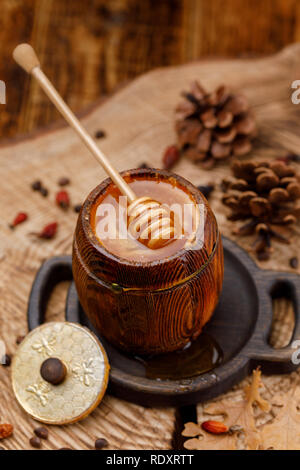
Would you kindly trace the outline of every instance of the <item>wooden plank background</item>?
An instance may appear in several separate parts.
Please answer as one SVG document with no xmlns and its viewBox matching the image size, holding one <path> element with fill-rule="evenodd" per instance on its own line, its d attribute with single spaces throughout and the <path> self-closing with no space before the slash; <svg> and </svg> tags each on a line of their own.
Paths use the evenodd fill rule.
<svg viewBox="0 0 300 470">
<path fill-rule="evenodd" d="M 162 68 L 148 73 L 137 79 L 85 116 L 83 123 L 92 135 L 99 128 L 106 130 L 106 138 L 96 141 L 119 170 L 136 167 L 143 162 L 160 168 L 162 152 L 174 140 L 173 117 L 174 105 L 182 89 L 196 77 L 201 76 L 204 86 L 212 88 L 220 84 L 220 76 L 236 90 L 243 89 L 254 108 L 259 130 L 252 155 L 262 159 L 273 158 L 289 151 L 299 151 L 300 143 L 299 130 L 300 106 L 293 105 L 289 97 L 291 81 L 300 77 L 300 44 L 295 44 L 272 56 L 257 60 L 204 61 L 177 67 Z M 73 204 L 81 202 L 94 187 L 105 177 L 104 172 L 80 142 L 71 128 L 64 127 L 58 130 L 38 133 L 33 137 L 6 145 L 0 146 L 1 195 L 0 200 L 0 339 L 4 339 L 9 353 L 15 354 L 17 336 L 26 333 L 26 308 L 32 282 L 41 263 L 48 257 L 71 253 L 72 240 L 77 216 L 71 209 L 67 214 L 53 203 L 59 177 L 68 175 L 73 183 L 68 187 Z M 172 449 L 179 427 L 175 408 L 144 408 L 106 395 L 100 406 L 83 422 L 63 428 L 50 427 L 51 438 L 43 447 L 55 449 L 68 445 L 76 449 L 92 448 L 95 437 L 105 437 L 110 441 L 109 449 Z M 0 367 L 0 422 L 11 422 L 15 427 L 15 436 L 0 444 L 9 449 L 30 449 L 29 438 L 35 425 L 18 406 L 11 390 L 9 368 Z M 299 225 L 288 246 L 274 242 L 274 252 L 270 260 L 259 264 L 262 268 L 300 273 L 300 265 L 296 271 L 289 266 L 289 258 L 299 253 L 300 247 Z M 209 173 L 183 158 L 173 170 L 197 185 L 213 180 L 218 183 L 231 172 L 225 161 Z M 218 185 L 210 200 L 222 233 L 238 242 L 244 249 L 249 250 L 251 243 L 250 237 L 241 238 L 233 237 L 231 223 L 226 219 L 224 207 L 221 202 L 222 194 Z M 274 310 L 280 321 L 275 326 L 276 339 L 272 334 L 272 344 L 293 325 L 293 310 L 285 300 Z M 47 319 L 63 320 L 66 284 L 55 291 L 48 310 Z M 55 220 L 59 223 L 56 239 L 48 241 L 35 240 L 28 234 Z M 12 231 L 7 227 L 18 210 L 28 211 L 29 220 Z M 32 191 L 29 184 L 40 178 L 50 191 L 47 199 Z M 272 376 L 268 384 L 270 390 L 275 390 L 273 385 L 280 381 L 288 391 L 291 375 L 282 379 Z M 198 408 L 199 417 L 202 409 L 201 404 Z"/>
<path fill-rule="evenodd" d="M 48 74 L 69 104 L 77 111 L 116 89 L 119 85 L 148 70 L 163 65 L 177 65 L 206 56 L 235 56 L 272 53 L 288 43 L 300 40 L 300 2 L 294 0 L 120 0 L 1 0 L 0 31 L 0 78 L 7 84 L 7 106 L 0 106 L 0 137 L 5 138 L 26 133 L 57 119 L 57 113 L 36 85 L 12 62 L 11 53 L 17 42 L 28 41 L 34 45 Z M 108 138 L 100 142 L 120 169 L 135 166 L 144 161 L 160 167 L 163 148 L 174 140 L 172 125 L 174 104 L 180 92 L 193 77 L 200 76 L 209 89 L 226 79 L 235 87 L 246 92 L 258 115 L 260 133 L 253 153 L 260 157 L 272 157 L 287 150 L 299 152 L 299 110 L 287 100 L 291 81 L 299 78 L 299 46 L 293 46 L 280 54 L 260 62 L 208 62 L 153 73 L 142 78 L 86 118 L 87 127 L 93 133 L 99 128 L 107 129 Z M 1 272 L 0 281 L 0 337 L 6 339 L 9 352 L 14 353 L 16 336 L 26 332 L 26 304 L 32 281 L 41 262 L 53 254 L 70 253 L 76 215 L 72 213 L 68 219 L 51 204 L 58 177 L 69 173 L 72 179 L 71 195 L 74 203 L 80 202 L 85 196 L 104 176 L 100 169 L 97 173 L 92 159 L 82 160 L 85 151 L 70 130 L 63 130 L 0 149 L 1 196 L 0 251 Z M 147 409 L 106 396 L 102 404 L 87 420 L 73 427 L 52 428 L 50 441 L 43 448 L 57 448 L 66 444 L 76 448 L 92 448 L 94 438 L 104 436 L 110 441 L 110 449 L 172 448 L 176 422 L 175 409 Z M 20 411 L 12 395 L 8 369 L 0 368 L 0 420 L 11 421 L 16 427 L 14 438 L 5 442 L 6 448 L 28 448 L 34 423 Z M 34 243 L 28 237 L 28 232 L 57 217 L 61 225 L 57 239 L 49 244 Z M 299 235 L 292 247 L 276 247 L 277 256 L 263 266 L 271 269 L 288 269 L 288 258 L 299 250 Z M 175 170 L 196 184 L 210 182 L 212 175 L 194 167 L 190 162 L 181 161 Z M 7 226 L 14 212 L 20 209 L 30 210 L 30 226 L 21 226 L 12 236 Z M 52 298 L 47 318 L 62 319 L 65 291 L 61 285 Z M 231 227 L 226 221 L 217 190 L 212 197 L 212 204 L 223 232 L 231 237 Z M 37 177 L 42 178 L 52 192 L 48 200 L 30 192 L 30 183 Z M 215 175 L 218 180 L 228 173 L 228 168 L 220 166 Z M 245 248 L 249 248 L 249 239 L 240 242 Z M 279 313 L 286 312 L 284 303 Z"/>
<path fill-rule="evenodd" d="M 235 56 L 273 53 L 291 42 L 300 41 L 300 2 L 296 0 L 105 0 L 1 0 L 0 29 L 0 79 L 5 81 L 7 86 L 7 105 L 0 110 L 0 137 L 10 137 L 20 133 L 25 133 L 58 118 L 57 113 L 36 85 L 30 82 L 11 60 L 11 53 L 16 44 L 22 41 L 31 42 L 36 49 L 47 72 L 63 96 L 75 110 L 79 110 L 99 97 L 112 91 L 121 83 L 155 67 L 180 64 L 208 56 Z"/>
</svg>

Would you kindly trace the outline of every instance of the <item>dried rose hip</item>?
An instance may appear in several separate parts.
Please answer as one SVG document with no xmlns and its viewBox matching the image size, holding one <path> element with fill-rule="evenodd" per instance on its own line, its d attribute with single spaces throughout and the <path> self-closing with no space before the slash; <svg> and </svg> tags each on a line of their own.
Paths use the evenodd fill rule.
<svg viewBox="0 0 300 470">
<path fill-rule="evenodd" d="M 287 164 L 289 164 L 291 162 L 299 163 L 300 161 L 300 155 L 298 154 L 293 153 L 289 153 L 284 156 L 283 156 L 276 158 L 276 160 L 281 161 L 282 161 Z"/>
<path fill-rule="evenodd" d="M 16 227 L 18 225 L 22 223 L 28 219 L 28 217 L 27 213 L 23 212 L 19 212 L 14 219 L 12 223 L 11 225 L 10 223 L 10 228 L 12 229 Z"/>
<path fill-rule="evenodd" d="M 39 236 L 39 238 L 50 239 L 54 237 L 56 233 L 58 224 L 55 222 L 47 225 L 46 225 L 40 233 Z"/>
<path fill-rule="evenodd" d="M 178 149 L 175 145 L 174 145 L 167 147 L 167 149 L 165 151 L 162 159 L 164 168 L 165 169 L 169 170 L 170 169 L 177 163 L 180 157 L 180 153 Z"/>
<path fill-rule="evenodd" d="M 0 424 L 0 440 L 7 438 L 11 436 L 13 432 L 13 426 L 10 424 Z"/>
<path fill-rule="evenodd" d="M 70 200 L 68 192 L 64 190 L 60 191 L 56 194 L 56 201 L 57 205 L 64 209 L 67 209 L 70 205 Z"/>
<path fill-rule="evenodd" d="M 41 232 L 38 233 L 34 232 L 30 234 L 33 235 L 39 238 L 44 239 L 52 239 L 56 234 L 57 230 L 57 226 L 58 226 L 57 222 L 54 222 L 47 225 L 43 228 Z"/>
</svg>

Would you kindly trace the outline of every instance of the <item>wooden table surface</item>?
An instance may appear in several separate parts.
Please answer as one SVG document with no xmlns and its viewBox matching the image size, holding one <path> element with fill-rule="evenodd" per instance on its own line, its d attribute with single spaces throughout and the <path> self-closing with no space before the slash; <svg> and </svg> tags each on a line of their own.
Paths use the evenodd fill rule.
<svg viewBox="0 0 300 470">
<path fill-rule="evenodd" d="M 14 47 L 20 42 L 30 42 L 36 48 L 46 72 L 54 80 L 59 91 L 73 108 L 78 111 L 101 96 L 111 92 L 120 84 L 156 67 L 181 64 L 209 56 L 225 56 L 258 55 L 274 53 L 286 45 L 300 40 L 300 2 L 295 0 L 104 0 L 1 0 L 0 35 L 0 79 L 5 81 L 7 88 L 7 105 L 0 110 L 0 137 L 6 138 L 30 131 L 57 119 L 58 115 L 36 84 L 30 82 L 12 61 L 11 54 Z"/>
<path fill-rule="evenodd" d="M 300 143 L 299 130 L 300 108 L 292 104 L 290 98 L 290 82 L 300 76 L 300 44 L 294 44 L 276 55 L 257 60 L 204 61 L 182 66 L 155 70 L 135 80 L 102 104 L 96 104 L 84 119 L 84 124 L 93 135 L 99 128 L 105 130 L 107 136 L 97 142 L 119 170 L 136 167 L 143 161 L 154 167 L 160 167 L 162 153 L 166 146 L 174 142 L 173 111 L 180 93 L 192 79 L 199 77 L 209 90 L 222 82 L 229 83 L 235 89 L 244 91 L 254 109 L 259 130 L 252 155 L 265 159 L 290 151 L 299 152 Z M 16 337 L 26 333 L 26 306 L 32 282 L 42 261 L 51 256 L 71 253 L 72 238 L 77 215 L 71 210 L 66 214 L 53 203 L 59 177 L 67 175 L 71 178 L 70 193 L 73 204 L 82 202 L 92 188 L 104 178 L 104 171 L 97 166 L 71 129 L 63 127 L 55 130 L 46 130 L 30 135 L 24 140 L 17 140 L 0 147 L 1 201 L 0 244 L 1 250 L 0 299 L 0 338 L 5 341 L 8 352 L 13 354 L 16 349 Z M 106 395 L 102 403 L 92 415 L 82 422 L 71 426 L 50 428 L 50 439 L 42 448 L 56 449 L 65 446 L 81 449 L 92 448 L 95 437 L 106 437 L 109 442 L 109 449 L 170 449 L 178 447 L 178 430 L 180 426 L 180 416 L 175 408 L 144 408 Z M 28 441 L 36 424 L 19 409 L 11 389 L 9 368 L 0 367 L 0 421 L 12 423 L 15 427 L 14 437 L 3 442 L 4 447 L 11 449 L 26 449 L 30 447 Z M 204 184 L 212 180 L 217 182 L 230 173 L 228 164 L 221 164 L 210 173 L 183 159 L 173 170 L 196 184 Z M 299 228 L 290 246 L 274 244 L 276 251 L 269 261 L 261 264 L 263 268 L 290 271 L 288 259 L 300 251 Z M 54 290 L 47 313 L 47 319 L 63 319 L 66 284 Z M 232 238 L 232 227 L 226 219 L 224 208 L 221 204 L 221 191 L 217 189 L 210 200 L 222 232 Z M 59 222 L 58 236 L 52 241 L 35 241 L 30 233 L 55 220 Z M 14 231 L 7 228 L 13 217 L 19 210 L 28 212 L 29 220 Z M 48 199 L 31 191 L 30 184 L 40 178 L 50 191 Z M 247 237 L 238 241 L 245 249 L 249 249 L 250 241 Z M 286 302 L 279 310 L 280 316 L 286 307 Z M 31 103 L 31 112 L 35 113 L 35 105 Z M 196 417 L 196 407 L 192 411 Z M 201 405 L 198 411 L 200 417 Z"/>
</svg>

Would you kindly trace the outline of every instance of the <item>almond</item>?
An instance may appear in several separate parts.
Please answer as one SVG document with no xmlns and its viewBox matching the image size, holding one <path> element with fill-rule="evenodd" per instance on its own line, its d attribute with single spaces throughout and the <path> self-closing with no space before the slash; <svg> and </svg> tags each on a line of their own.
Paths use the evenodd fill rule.
<svg viewBox="0 0 300 470">
<path fill-rule="evenodd" d="M 11 436 L 13 432 L 13 426 L 10 424 L 0 424 L 0 440 L 7 438 Z"/>
<path fill-rule="evenodd" d="M 207 432 L 214 434 L 222 434 L 227 433 L 229 429 L 228 426 L 221 422 L 212 420 L 210 420 L 203 422 L 201 425 L 202 429 L 206 431 Z"/>
</svg>

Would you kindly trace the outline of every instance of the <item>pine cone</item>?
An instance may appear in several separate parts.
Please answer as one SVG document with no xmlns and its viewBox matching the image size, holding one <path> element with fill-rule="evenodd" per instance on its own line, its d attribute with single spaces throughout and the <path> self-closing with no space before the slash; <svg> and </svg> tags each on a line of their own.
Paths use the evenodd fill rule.
<svg viewBox="0 0 300 470">
<path fill-rule="evenodd" d="M 192 84 L 190 93 L 183 93 L 184 100 L 180 103 L 176 109 L 176 122 L 175 127 L 177 135 L 178 146 L 184 155 L 193 161 L 199 163 L 206 168 L 212 168 L 217 161 L 225 159 L 232 155 L 241 156 L 247 153 L 251 150 L 251 140 L 255 133 L 256 128 L 255 121 L 250 112 L 247 100 L 243 95 L 234 95 L 229 93 L 225 86 L 220 86 L 212 93 L 208 94 L 200 84 L 196 81 Z"/>
<path fill-rule="evenodd" d="M 233 221 L 244 220 L 248 221 L 233 232 L 241 236 L 257 233 L 256 239 L 253 244 L 253 248 L 260 260 L 268 259 L 272 250 L 271 245 L 271 239 L 274 238 L 281 242 L 289 244 L 289 228 L 300 219 L 300 175 L 291 167 L 282 161 L 276 160 L 269 162 L 249 162 L 233 161 L 232 170 L 235 178 L 231 180 L 223 180 L 224 195 L 222 201 L 232 211 L 228 218 Z"/>
</svg>

